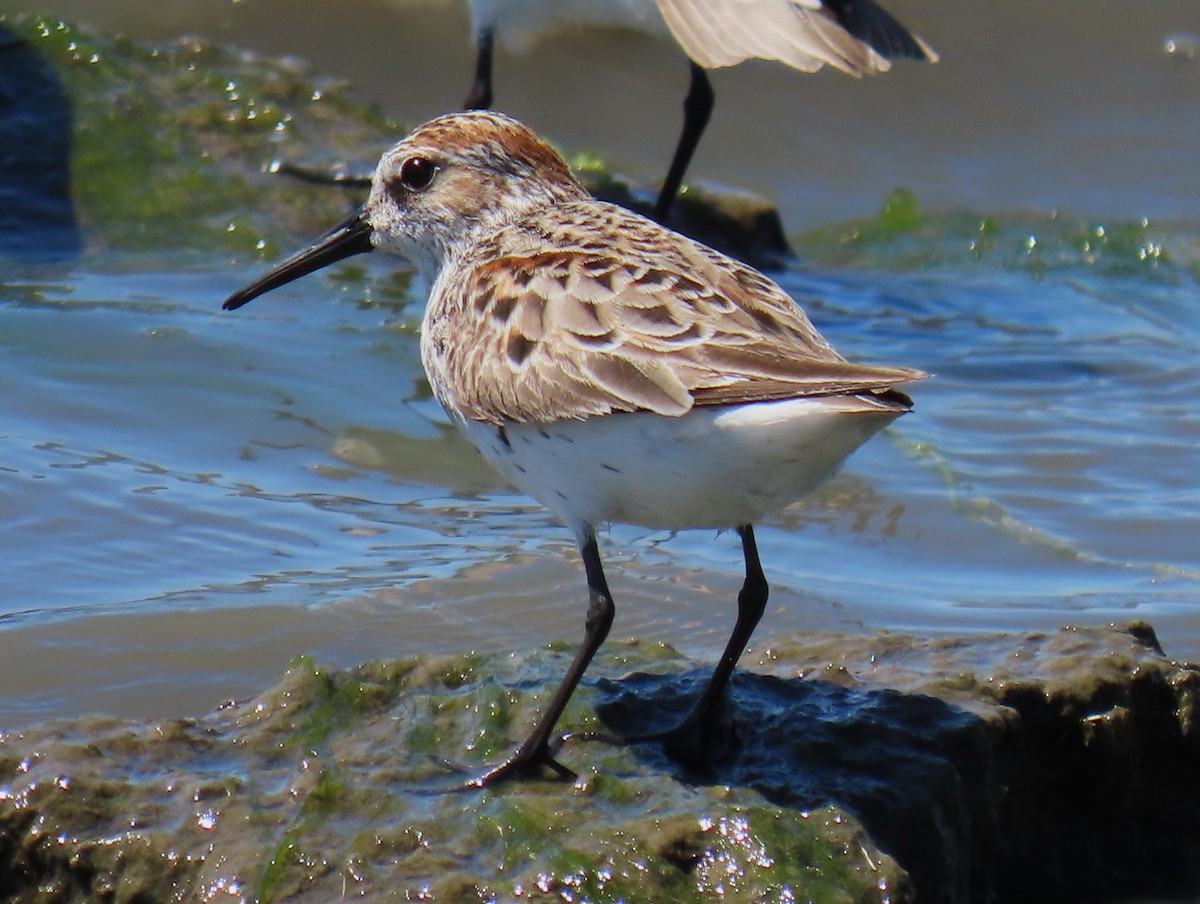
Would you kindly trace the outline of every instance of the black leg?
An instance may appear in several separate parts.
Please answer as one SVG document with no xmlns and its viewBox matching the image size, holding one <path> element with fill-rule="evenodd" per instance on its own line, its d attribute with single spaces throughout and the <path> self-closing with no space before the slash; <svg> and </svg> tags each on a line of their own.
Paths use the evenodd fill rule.
<svg viewBox="0 0 1200 904">
<path fill-rule="evenodd" d="M 703 692 L 681 724 L 662 732 L 624 739 L 629 742 L 660 741 L 671 758 L 690 768 L 702 769 L 709 765 L 713 757 L 712 751 L 721 747 L 713 744 L 713 730 L 720 701 L 738 661 L 765 611 L 769 589 L 761 567 L 752 526 L 746 525 L 737 529 L 742 540 L 746 572 L 744 583 L 738 597 L 738 612 L 735 625 L 724 651 Z"/>
<path fill-rule="evenodd" d="M 744 583 L 738 597 L 738 612 L 734 628 L 721 658 L 704 692 L 688 717 L 689 721 L 695 719 L 704 724 L 711 722 L 721 696 L 738 661 L 765 611 L 769 590 L 759 558 L 752 526 L 746 525 L 737 529 L 742 540 L 746 572 Z"/>
<path fill-rule="evenodd" d="M 492 82 L 492 68 L 494 36 L 490 29 L 481 34 L 478 44 L 478 53 L 474 81 L 469 93 L 463 104 L 463 110 L 489 109 L 493 101 Z"/>
<path fill-rule="evenodd" d="M 594 533 L 589 531 L 587 540 L 581 548 L 589 592 L 589 601 L 584 640 L 554 696 L 526 739 L 509 760 L 465 784 L 464 788 L 487 786 L 520 773 L 530 774 L 546 766 L 564 778 L 574 778 L 574 773 L 551 757 L 549 745 L 555 726 L 592 659 L 608 635 L 615 613 L 615 607 L 605 579 Z"/>
<path fill-rule="evenodd" d="M 709 120 L 714 103 L 714 93 L 704 68 L 689 60 L 690 74 L 689 90 L 684 102 L 684 123 L 675 152 L 654 209 L 654 218 L 661 223 L 665 223 L 696 148 Z"/>
</svg>

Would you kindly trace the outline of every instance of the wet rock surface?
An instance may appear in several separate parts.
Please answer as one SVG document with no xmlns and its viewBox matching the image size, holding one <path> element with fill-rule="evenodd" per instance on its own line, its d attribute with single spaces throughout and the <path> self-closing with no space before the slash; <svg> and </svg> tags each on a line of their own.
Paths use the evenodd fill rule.
<svg viewBox="0 0 1200 904">
<path fill-rule="evenodd" d="M 132 724 L 100 718 L 54 723 L 0 737 L 0 896 L 16 902 L 196 900 L 327 901 L 351 895 L 372 900 L 779 901 L 1076 901 L 1197 892 L 1200 674 L 1160 653 L 1149 627 L 932 640 L 898 635 L 802 637 L 757 653 L 736 676 L 728 712 L 730 737 L 704 773 L 682 771 L 653 744 L 622 745 L 576 737 L 565 742 L 559 758 L 580 773 L 578 783 L 533 779 L 478 792 L 447 789 L 511 749 L 560 674 L 570 650 L 503 656 L 400 660 L 333 673 L 300 659 L 280 684 L 251 701 L 229 704 L 201 719 Z M 562 723 L 578 731 L 634 732 L 666 724 L 688 702 L 707 670 L 662 647 L 612 644 Z"/>
</svg>

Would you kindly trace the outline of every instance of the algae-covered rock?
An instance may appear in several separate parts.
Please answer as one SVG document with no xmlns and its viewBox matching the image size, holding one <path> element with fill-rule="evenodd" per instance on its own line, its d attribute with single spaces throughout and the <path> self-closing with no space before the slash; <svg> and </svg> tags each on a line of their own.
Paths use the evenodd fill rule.
<svg viewBox="0 0 1200 904">
<path fill-rule="evenodd" d="M 796 743 L 794 784 L 767 795 L 773 800 L 810 799 L 818 787 L 858 815 L 872 838 L 908 870 L 924 901 L 1089 901 L 1200 893 L 1200 767 L 1200 739 L 1194 719 L 1198 668 L 1166 658 L 1149 626 L 1139 623 L 1110 630 L 1065 628 L 1056 632 L 974 638 L 839 637 L 782 644 L 765 653 L 759 667 L 787 664 L 782 674 L 806 676 L 798 686 L 828 682 L 829 690 L 810 705 L 804 741 Z M 735 780 L 758 784 L 752 760 L 738 765 Z"/>
<path fill-rule="evenodd" d="M 373 900 L 490 901 L 879 901 L 881 888 L 905 888 L 903 872 L 871 843 L 852 816 L 832 805 L 803 810 L 773 805 L 752 789 L 687 781 L 644 763 L 622 746 L 596 742 L 571 744 L 569 758 L 582 777 L 575 783 L 529 781 L 481 792 L 450 790 L 463 779 L 442 758 L 482 762 L 502 756 L 536 707 L 545 673 L 558 667 L 557 657 L 467 657 L 368 664 L 348 672 L 331 673 L 300 659 L 281 684 L 249 703 L 231 705 L 203 720 L 141 725 L 91 719 L 53 725 L 0 739 L 0 895 L 19 902 L 174 900 L 293 900 L 326 901 L 361 895 Z M 577 705 L 567 717 L 575 725 L 595 725 L 585 705 Z"/>
<path fill-rule="evenodd" d="M 7 28 L 31 51 L 41 54 L 61 80 L 72 116 L 71 191 L 92 252 L 168 250 L 181 254 L 212 249 L 246 252 L 277 251 L 276 243 L 291 244 L 290 233 L 319 230 L 350 203 L 338 187 L 303 187 L 270 173 L 270 163 L 278 157 L 337 156 L 348 161 L 371 160 L 392 141 L 399 127 L 351 98 L 347 86 L 319 79 L 297 61 L 263 60 L 196 38 L 182 38 L 166 46 L 146 46 L 123 38 L 98 35 L 66 23 L 39 16 L 0 16 Z"/>
<path fill-rule="evenodd" d="M 964 209 L 923 210 L 915 193 L 899 187 L 884 198 L 878 215 L 813 228 L 795 239 L 796 250 L 814 264 L 893 269 L 912 269 L 945 266 L 960 267 L 978 265 L 1039 273 L 1068 269 L 1083 269 L 1112 277 L 1135 276 L 1168 282 L 1189 281 L 1200 275 L 1200 245 L 1196 221 L 1115 220 L 1081 216 L 1059 211 L 1011 210 L 983 215 Z"/>
<path fill-rule="evenodd" d="M 17 902 L 176 900 L 328 901 L 353 896 L 371 900 L 660 902 L 721 901 L 938 902 L 1113 899 L 1138 894 L 1197 893 L 1199 746 L 1196 719 L 1198 670 L 1163 657 L 1147 627 L 966 638 L 837 635 L 800 638 L 758 652 L 734 678 L 729 741 L 704 774 L 683 772 L 652 743 L 620 744 L 598 737 L 659 727 L 690 700 L 707 670 L 659 648 L 613 645 L 595 668 L 596 675 L 634 669 L 620 680 L 600 679 L 580 689 L 562 723 L 578 733 L 565 741 L 558 757 L 580 773 L 578 782 L 528 779 L 485 790 L 452 790 L 466 777 L 510 752 L 561 674 L 568 653 L 406 659 L 333 672 L 299 659 L 281 683 L 250 702 L 229 705 L 205 718 L 148 725 L 96 718 L 54 723 L 0 738 L 0 895 Z"/>
</svg>

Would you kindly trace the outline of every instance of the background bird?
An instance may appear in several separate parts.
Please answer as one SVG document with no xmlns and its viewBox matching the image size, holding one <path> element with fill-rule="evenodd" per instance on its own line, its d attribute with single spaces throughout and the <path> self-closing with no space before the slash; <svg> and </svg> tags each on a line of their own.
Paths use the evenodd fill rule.
<svg viewBox="0 0 1200 904">
<path fill-rule="evenodd" d="M 477 59 L 474 81 L 463 105 L 467 109 L 489 108 L 493 101 L 493 53 L 496 40 L 514 49 L 523 49 L 544 32 L 569 25 L 626 27 L 664 38 L 673 38 L 689 57 L 690 84 L 684 102 L 684 122 L 672 159 L 654 208 L 654 218 L 665 223 L 714 106 L 715 95 L 706 70 L 730 66 L 752 58 L 778 61 L 808 73 L 829 65 L 856 77 L 887 71 L 893 58 L 911 58 L 936 62 L 938 55 L 873 0 L 469 0 Z"/>
</svg>

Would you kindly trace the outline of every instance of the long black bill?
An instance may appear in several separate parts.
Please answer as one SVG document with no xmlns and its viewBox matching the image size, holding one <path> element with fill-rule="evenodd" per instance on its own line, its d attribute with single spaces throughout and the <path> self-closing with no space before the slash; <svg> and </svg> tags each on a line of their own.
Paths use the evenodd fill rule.
<svg viewBox="0 0 1200 904">
<path fill-rule="evenodd" d="M 274 289 L 329 265 L 358 254 L 372 251 L 372 230 L 361 209 L 354 213 L 311 247 L 298 252 L 270 269 L 255 281 L 230 295 L 221 306 L 225 310 L 236 310 L 251 300 Z"/>
</svg>

